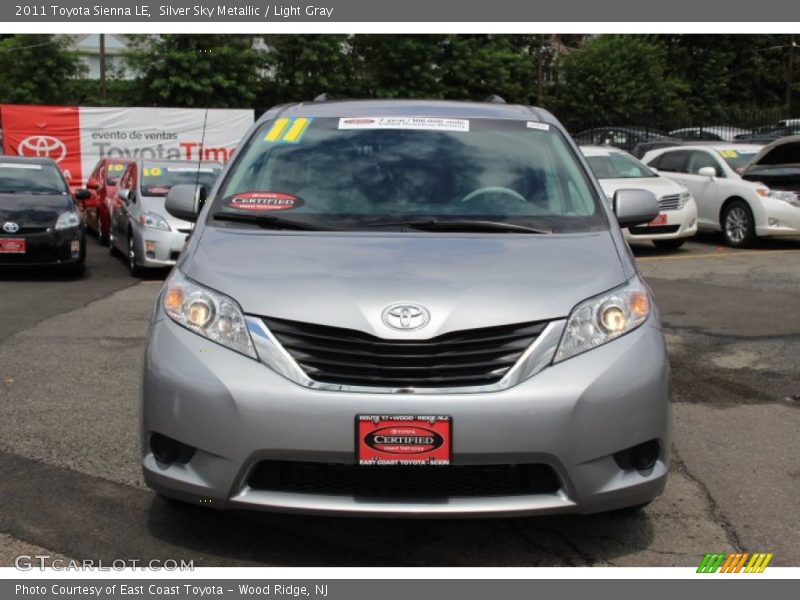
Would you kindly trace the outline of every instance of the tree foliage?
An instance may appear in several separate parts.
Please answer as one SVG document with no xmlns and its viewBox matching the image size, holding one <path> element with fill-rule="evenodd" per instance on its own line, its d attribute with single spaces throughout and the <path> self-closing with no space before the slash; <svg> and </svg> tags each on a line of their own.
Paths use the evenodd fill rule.
<svg viewBox="0 0 800 600">
<path fill-rule="evenodd" d="M 254 36 L 242 35 L 203 34 L 197 35 L 168 34 L 157 36 L 137 36 L 127 58 L 131 69 L 137 73 L 138 91 L 136 103 L 144 105 L 187 107 L 251 107 L 256 99 L 263 83 L 263 69 L 266 64 L 265 52 L 254 45 Z"/>
<path fill-rule="evenodd" d="M 70 84 L 84 73 L 85 68 L 77 54 L 68 50 L 68 41 L 63 36 L 47 35 L 25 35 L 4 36 L 0 41 L 0 102 L 9 103 L 59 104 L 68 102 Z"/>
</svg>

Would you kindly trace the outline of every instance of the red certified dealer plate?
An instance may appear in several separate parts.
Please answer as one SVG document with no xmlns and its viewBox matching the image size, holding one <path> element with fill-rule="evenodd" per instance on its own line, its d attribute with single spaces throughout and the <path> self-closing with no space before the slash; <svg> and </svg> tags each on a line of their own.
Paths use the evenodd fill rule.
<svg viewBox="0 0 800 600">
<path fill-rule="evenodd" d="M 667 214 L 660 214 L 647 224 L 647 226 L 652 226 L 667 225 Z"/>
<path fill-rule="evenodd" d="M 26 252 L 27 247 L 25 238 L 0 238 L 0 253 L 19 254 L 27 253 Z"/>
<path fill-rule="evenodd" d="M 395 466 L 400 465 L 422 465 L 441 466 L 450 464 L 452 439 L 452 417 L 437 415 L 357 415 L 356 420 L 356 436 L 357 458 L 359 465 Z"/>
</svg>

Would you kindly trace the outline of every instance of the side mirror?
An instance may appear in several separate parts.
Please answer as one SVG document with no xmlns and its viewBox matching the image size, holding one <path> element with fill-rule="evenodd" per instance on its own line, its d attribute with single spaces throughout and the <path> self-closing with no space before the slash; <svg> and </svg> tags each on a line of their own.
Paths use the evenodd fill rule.
<svg viewBox="0 0 800 600">
<path fill-rule="evenodd" d="M 660 211 L 657 199 L 654 194 L 648 191 L 640 189 L 621 189 L 616 192 L 614 196 L 613 205 L 614 212 L 621 227 L 630 227 L 650 222 L 658 215 Z"/>
<path fill-rule="evenodd" d="M 206 197 L 206 191 L 204 186 L 198 186 L 191 184 L 180 184 L 172 187 L 167 196 L 165 202 L 165 208 L 168 213 L 177 218 L 186 221 L 195 222 L 201 209 Z"/>
<path fill-rule="evenodd" d="M 74 194 L 74 199 L 77 201 L 84 201 L 90 199 L 92 196 L 91 192 L 87 189 L 77 189 Z"/>
<path fill-rule="evenodd" d="M 117 191 L 117 195 L 120 200 L 125 203 L 128 203 L 129 199 L 129 190 L 127 189 L 120 189 Z"/>
<path fill-rule="evenodd" d="M 698 175 L 706 177 L 713 179 L 718 175 L 715 168 L 711 166 L 707 166 L 699 169 L 697 172 Z"/>
<path fill-rule="evenodd" d="M 95 190 L 99 189 L 100 185 L 100 183 L 97 179 L 91 178 L 87 181 L 87 189 L 91 190 Z"/>
</svg>

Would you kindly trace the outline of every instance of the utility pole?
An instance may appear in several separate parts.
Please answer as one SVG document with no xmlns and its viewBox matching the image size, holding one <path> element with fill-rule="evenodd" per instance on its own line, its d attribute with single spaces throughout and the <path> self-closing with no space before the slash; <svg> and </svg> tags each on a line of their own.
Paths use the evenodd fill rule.
<svg viewBox="0 0 800 600">
<path fill-rule="evenodd" d="M 100 33 L 99 36 L 99 58 L 100 80 L 100 97 L 103 104 L 105 104 L 106 96 L 106 62 L 105 39 L 105 34 Z"/>
<path fill-rule="evenodd" d="M 544 72 L 544 51 L 545 47 L 544 42 L 544 34 L 540 34 L 539 36 L 538 53 L 537 51 L 538 59 L 538 78 L 537 101 L 537 106 L 543 106 Z"/>
</svg>

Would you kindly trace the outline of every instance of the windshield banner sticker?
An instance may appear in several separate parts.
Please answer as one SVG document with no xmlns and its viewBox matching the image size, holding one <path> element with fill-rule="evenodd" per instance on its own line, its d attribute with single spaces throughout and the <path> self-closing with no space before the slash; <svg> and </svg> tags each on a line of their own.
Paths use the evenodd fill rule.
<svg viewBox="0 0 800 600">
<path fill-rule="evenodd" d="M 313 122 L 314 118 L 299 117 L 295 118 L 281 118 L 277 119 L 264 137 L 264 142 L 277 143 L 285 143 L 296 144 L 300 143 L 311 123 Z"/>
<path fill-rule="evenodd" d="M 538 122 L 532 122 L 528 121 L 527 123 L 527 127 L 531 129 L 543 130 L 546 131 L 550 129 L 550 128 L 549 124 Z"/>
<path fill-rule="evenodd" d="M 12 163 L 0 163 L 0 168 L 20 169 L 37 170 L 42 170 L 42 166 L 37 164 Z"/>
<path fill-rule="evenodd" d="M 420 130 L 431 131 L 446 131 L 469 132 L 469 120 L 459 119 L 416 117 L 366 117 L 362 118 L 340 118 L 338 128 L 342 130 L 379 129 Z"/>
<path fill-rule="evenodd" d="M 303 200 L 293 195 L 279 192 L 245 192 L 233 196 L 224 202 L 228 208 L 257 212 L 270 211 L 278 211 L 294 209 L 304 204 Z"/>
</svg>

